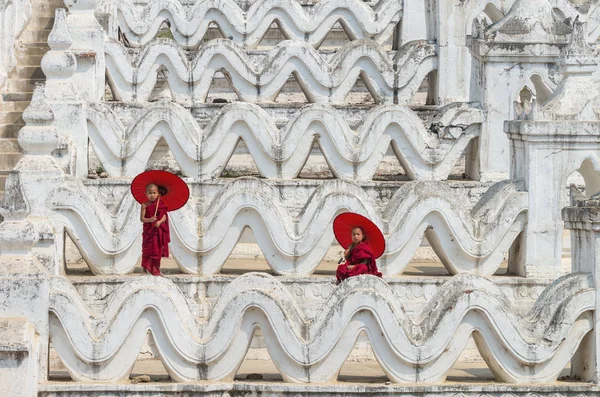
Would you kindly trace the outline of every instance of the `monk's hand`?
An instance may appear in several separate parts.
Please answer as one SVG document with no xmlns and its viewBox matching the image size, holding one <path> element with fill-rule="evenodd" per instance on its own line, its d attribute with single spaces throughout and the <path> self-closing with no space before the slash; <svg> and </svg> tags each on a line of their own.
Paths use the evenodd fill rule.
<svg viewBox="0 0 600 397">
<path fill-rule="evenodd" d="M 155 216 L 148 218 L 149 220 L 149 222 L 155 222 L 157 221 L 157 217 Z"/>
<path fill-rule="evenodd" d="M 346 257 L 347 257 L 347 256 L 349 252 L 349 250 L 345 250 L 343 256 Z"/>
<path fill-rule="evenodd" d="M 159 228 L 162 223 L 162 222 L 159 221 L 155 223 L 155 228 Z"/>
</svg>

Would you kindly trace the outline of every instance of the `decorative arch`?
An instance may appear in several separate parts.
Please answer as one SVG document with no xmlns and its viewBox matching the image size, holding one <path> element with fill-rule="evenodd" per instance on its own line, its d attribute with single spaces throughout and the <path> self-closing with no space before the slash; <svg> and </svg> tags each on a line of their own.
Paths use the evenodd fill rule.
<svg viewBox="0 0 600 397">
<path fill-rule="evenodd" d="M 466 36 L 472 35 L 473 31 L 473 25 L 476 19 L 483 13 L 493 24 L 505 16 L 505 12 L 501 0 L 485 0 L 480 2 L 466 20 Z"/>
<path fill-rule="evenodd" d="M 519 99 L 522 89 L 526 88 L 533 93 L 538 103 L 543 103 L 549 99 L 556 87 L 556 86 L 549 77 L 547 69 L 539 67 L 527 72 L 520 81 L 516 84 L 516 88 L 511 95 L 511 99 L 510 103 L 514 104 L 521 101 Z M 514 107 L 511 107 L 510 112 L 510 119 L 514 119 L 516 117 Z"/>
<path fill-rule="evenodd" d="M 562 176 L 562 182 L 561 186 L 565 186 L 569 177 L 575 172 L 579 172 L 583 178 L 585 184 L 587 196 L 592 196 L 600 192 L 600 158 L 595 154 L 587 152 L 576 157 L 568 163 L 568 167 Z"/>
</svg>

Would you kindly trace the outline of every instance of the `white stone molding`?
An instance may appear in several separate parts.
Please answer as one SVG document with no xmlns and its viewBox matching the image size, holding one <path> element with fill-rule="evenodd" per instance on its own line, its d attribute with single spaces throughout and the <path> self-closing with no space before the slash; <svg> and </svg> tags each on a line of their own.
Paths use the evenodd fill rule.
<svg viewBox="0 0 600 397">
<path fill-rule="evenodd" d="M 222 383 L 200 382 L 184 384 L 153 383 L 149 384 L 89 384 L 82 390 L 81 385 L 75 382 L 56 383 L 52 382 L 40 385 L 39 397 L 121 397 L 128 394 L 154 393 L 166 397 L 194 397 L 200 395 L 208 397 L 228 397 L 240 395 L 247 397 L 320 397 L 325 395 L 329 397 L 358 397 L 366 395 L 398 395 L 426 397 L 597 397 L 600 393 L 600 388 L 591 384 L 572 385 L 569 381 L 563 384 L 545 385 L 485 384 L 470 384 L 467 389 L 464 384 L 416 385 L 394 384 L 387 385 L 373 384 L 357 384 L 346 382 L 339 382 L 331 384 L 289 384 L 247 381 L 223 382 Z"/>
<path fill-rule="evenodd" d="M 292 216 L 282 202 L 276 189 L 260 179 L 239 178 L 224 188 L 214 197 L 206 211 L 199 213 L 192 201 L 179 211 L 172 213 L 171 251 L 180 268 L 187 273 L 208 275 L 218 273 L 231 253 L 246 226 L 252 229 L 269 264 L 277 274 L 309 275 L 317 267 L 334 240 L 331 225 L 335 215 L 346 210 L 364 214 L 381 226 L 387 236 L 387 251 L 378 263 L 381 270 L 387 274 L 401 273 L 413 256 L 425 234 L 449 272 L 492 275 L 527 222 L 527 194 L 519 191 L 517 184 L 501 183 L 490 189 L 475 207 L 467 208 L 462 200 L 455 197 L 447 186 L 440 182 L 415 182 L 406 184 L 397 191 L 381 215 L 372 205 L 372 201 L 358 185 L 339 181 L 323 183 L 304 205 L 299 217 Z M 140 256 L 141 226 L 137 220 L 138 206 L 129 195 L 121 202 L 116 215 L 112 215 L 75 179 L 51 192 L 48 204 L 59 229 L 65 228 L 78 246 L 90 268 L 96 274 L 122 274 L 131 272 Z"/>
<path fill-rule="evenodd" d="M 188 9 L 177 0 L 152 0 L 141 4 L 130 0 L 119 1 L 107 0 L 96 6 L 96 10 L 116 14 L 111 16 L 132 46 L 145 45 L 155 37 L 163 22 L 168 22 L 175 40 L 184 48 L 193 49 L 198 47 L 208 30 L 211 23 L 216 24 L 224 36 L 237 43 L 249 48 L 256 48 L 273 23 L 277 22 L 284 35 L 292 40 L 305 41 L 309 46 L 319 47 L 336 22 L 340 22 L 349 38 L 353 40 L 369 39 L 383 45 L 391 36 L 396 25 L 402 17 L 403 5 L 401 0 L 382 0 L 375 8 L 360 0 L 335 0 L 313 4 L 309 3 L 307 7 L 294 0 L 262 0 L 255 2 L 246 10 L 232 0 L 213 0 L 197 2 Z"/>
<path fill-rule="evenodd" d="M 104 314 L 90 312 L 70 283 L 62 278 L 53 278 L 50 296 L 50 332 L 52 342 L 73 378 L 82 382 L 119 382 L 127 378 L 144 339 L 138 336 L 151 331 L 165 367 L 173 379 L 180 382 L 202 380 L 230 381 L 243 361 L 255 330 L 261 328 L 269 353 L 286 382 L 334 382 L 360 331 L 366 331 L 376 356 L 387 376 L 395 383 L 430 383 L 442 381 L 472 335 L 498 380 L 513 383 L 553 382 L 571 358 L 584 336 L 591 330 L 594 294 L 592 280 L 586 275 L 567 276 L 550 285 L 525 316 L 516 314 L 510 303 L 498 288 L 487 279 L 466 275 L 453 277 L 430 301 L 414 321 L 407 316 L 401 302 L 384 281 L 371 275 L 349 279 L 334 291 L 313 320 L 309 322 L 289 291 L 273 277 L 258 272 L 237 277 L 223 291 L 209 318 L 204 322 L 198 321 L 175 285 L 165 278 L 142 277 L 124 283 L 111 298 Z"/>
<path fill-rule="evenodd" d="M 390 144 L 410 179 L 418 180 L 445 180 L 469 143 L 477 137 L 483 116 L 480 110 L 467 104 L 455 104 L 439 109 L 427 129 L 417 114 L 408 107 L 397 105 L 379 106 L 368 112 L 356 132 L 350 128 L 343 115 L 332 106 L 317 104 L 305 106 L 292 116 L 283 128 L 277 128 L 267 113 L 257 105 L 238 102 L 225 106 L 205 128 L 201 128 L 188 110 L 177 104 L 162 102 L 148 105 L 125 126 L 119 119 L 118 114 L 104 104 L 90 104 L 87 108 L 88 132 L 91 145 L 103 168 L 113 177 L 132 177 L 144 171 L 155 146 L 161 138 L 165 139 L 184 176 L 208 179 L 219 177 L 228 163 L 240 139 L 244 141 L 262 177 L 288 179 L 296 178 L 304 166 L 316 139 L 333 174 L 339 179 L 365 181 L 372 179 Z"/>
<path fill-rule="evenodd" d="M 193 60 L 188 60 L 188 56 L 170 39 L 155 39 L 132 55 L 120 42 L 109 38 L 105 44 L 107 76 L 117 100 L 142 102 L 148 101 L 157 81 L 157 72 L 161 67 L 169 71 L 167 80 L 173 94 L 174 101 L 180 103 L 204 103 L 216 71 L 223 71 L 232 84 L 240 100 L 248 102 L 274 101 L 281 89 L 293 73 L 309 102 L 343 103 L 359 77 L 363 79 L 376 103 L 408 104 L 429 72 L 438 68 L 434 46 L 424 41 L 416 41 L 405 44 L 391 59 L 379 45 L 372 41 L 356 40 L 341 48 L 329 62 L 318 51 L 305 42 L 289 40 L 281 43 L 255 61 L 252 57 L 261 55 L 245 50 L 228 40 L 216 39 L 202 45 Z"/>
<path fill-rule="evenodd" d="M 192 276 L 181 274 L 168 276 L 185 297 L 190 308 L 198 318 L 204 318 L 209 316 L 223 290 L 238 275 Z M 409 277 L 388 277 L 384 279 L 393 291 L 402 301 L 408 315 L 413 316 L 422 311 L 428 302 L 443 286 L 448 280 L 448 276 L 413 276 Z M 332 277 L 316 277 L 278 276 L 277 278 L 290 292 L 298 302 L 307 318 L 313 318 L 319 314 L 321 307 L 336 287 Z M 104 312 L 109 299 L 123 283 L 132 280 L 130 275 L 103 276 L 68 278 L 89 309 L 98 312 Z M 553 280 L 545 279 L 528 279 L 506 276 L 496 276 L 489 278 L 511 302 L 514 308 L 524 313 L 530 309 L 534 303 Z M 266 359 L 266 355 L 260 357 Z"/>
<path fill-rule="evenodd" d="M 3 87 L 6 80 L 9 74 L 15 67 L 17 63 L 15 55 L 15 47 L 16 41 L 25 28 L 31 16 L 31 0 L 0 0 L 0 88 Z"/>
</svg>

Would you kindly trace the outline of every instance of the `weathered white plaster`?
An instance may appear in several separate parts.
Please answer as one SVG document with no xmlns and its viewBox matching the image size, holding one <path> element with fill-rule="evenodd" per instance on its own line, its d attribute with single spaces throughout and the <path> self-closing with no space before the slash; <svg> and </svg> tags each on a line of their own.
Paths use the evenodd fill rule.
<svg viewBox="0 0 600 397">
<path fill-rule="evenodd" d="M 213 117 L 209 125 L 202 128 L 188 110 L 172 102 L 160 102 L 146 107 L 125 126 L 119 119 L 120 114 L 101 104 L 92 104 L 87 108 L 88 130 L 91 145 L 102 167 L 112 176 L 135 176 L 144 170 L 156 145 L 161 138 L 165 140 L 184 176 L 206 178 L 220 177 L 241 138 L 244 142 L 261 175 L 268 178 L 289 179 L 296 178 L 302 169 L 316 140 L 332 172 L 338 179 L 371 180 L 390 145 L 410 179 L 445 180 L 468 145 L 477 136 L 482 117 L 479 109 L 461 104 L 450 105 L 438 110 L 427 129 L 418 115 L 406 106 L 386 105 L 375 108 L 363 116 L 363 121 L 354 131 L 342 114 L 330 105 L 308 105 L 292 115 L 284 126 L 277 128 L 270 116 L 257 105 L 241 103 L 227 105 Z"/>
<path fill-rule="evenodd" d="M 281 43 L 266 54 L 245 50 L 228 40 L 216 39 L 202 45 L 192 60 L 171 40 L 159 39 L 147 44 L 131 55 L 118 40 L 108 39 L 105 44 L 107 73 L 113 93 L 119 101 L 148 101 L 157 80 L 157 71 L 160 67 L 168 70 L 168 81 L 175 103 L 204 103 L 216 71 L 224 70 L 240 100 L 247 102 L 274 101 L 282 87 L 293 73 L 309 102 L 326 103 L 342 103 L 355 84 L 358 77 L 363 78 L 376 103 L 391 103 L 408 104 L 429 72 L 437 68 L 437 60 L 434 47 L 423 40 L 406 43 L 392 59 L 374 42 L 367 40 L 356 40 L 340 49 L 329 62 L 310 45 L 302 41 L 289 40 Z"/>
<path fill-rule="evenodd" d="M 482 334 L 473 334 L 492 370 L 500 379 L 511 382 L 542 382 L 555 379 L 572 355 L 567 352 L 576 348 L 582 338 L 591 328 L 590 278 L 583 276 L 567 276 L 550 286 L 526 316 L 513 316 L 505 296 L 488 280 L 472 276 L 456 276 L 433 298 L 415 323 L 407 318 L 400 302 L 385 283 L 376 277 L 366 276 L 351 279 L 335 290 L 314 320 L 308 323 L 289 292 L 271 276 L 253 273 L 236 278 L 223 292 L 206 323 L 197 324 L 183 297 L 167 279 L 146 277 L 123 284 L 120 292 L 114 294 L 102 316 L 87 315 L 78 295 L 64 280 L 54 279 L 50 300 L 52 341 L 73 377 L 81 381 L 117 381 L 126 376 L 141 347 L 143 330 L 150 329 L 161 353 L 161 359 L 173 379 L 180 381 L 206 379 L 231 380 L 246 353 L 254 328 L 258 325 L 263 331 L 269 352 L 286 382 L 329 382 L 334 380 L 360 331 L 366 329 L 376 355 L 388 377 L 395 382 L 434 382 L 442 379 L 463 349 L 472 331 L 477 328 Z M 555 315 L 560 315 L 560 327 L 550 326 Z M 452 334 L 441 330 L 446 327 L 456 331 Z M 542 338 L 550 342 L 532 344 Z"/>
<path fill-rule="evenodd" d="M 170 0 L 153 0 L 142 3 L 129 0 L 123 1 L 105 0 L 96 5 L 96 10 L 111 14 L 111 26 L 120 27 L 132 45 L 144 45 L 154 38 L 163 21 L 169 21 L 174 39 L 184 48 L 196 49 L 213 22 L 217 25 L 225 37 L 248 48 L 255 48 L 264 37 L 273 22 L 277 22 L 285 36 L 293 40 L 304 41 L 312 46 L 319 47 L 336 22 L 341 21 L 346 34 L 353 40 L 369 39 L 382 44 L 388 40 L 402 15 L 403 2 L 396 0 L 383 0 L 376 10 L 363 1 L 353 0 L 335 0 L 313 4 L 303 7 L 299 2 L 280 0 L 264 0 L 253 2 L 247 10 L 242 8 L 236 1 L 230 0 L 220 1 L 215 0 L 199 2 L 188 8 L 178 1 Z"/>
<path fill-rule="evenodd" d="M 180 268 L 187 273 L 213 274 L 219 272 L 247 225 L 251 228 L 270 266 L 279 274 L 310 274 L 324 257 L 334 239 L 330 226 L 336 214 L 349 210 L 365 214 L 382 228 L 387 237 L 386 252 L 379 262 L 381 270 L 388 274 L 400 273 L 410 261 L 425 234 L 443 263 L 452 274 L 465 272 L 486 275 L 494 273 L 515 239 L 526 226 L 527 194 L 511 183 L 501 183 L 490 189 L 473 209 L 465 208 L 463 200 L 455 197 L 442 182 L 417 182 L 406 184 L 396 192 L 382 213 L 374 208 L 369 198 L 357 185 L 339 181 L 323 183 L 302 206 L 301 214 L 297 217 L 292 216 L 279 198 L 276 190 L 267 183 L 254 178 L 240 178 L 226 186 L 214 196 L 208 207 L 200 214 L 192 200 L 182 209 L 172 214 L 171 251 Z M 137 221 L 136 203 L 127 195 L 120 204 L 115 215 L 109 215 L 100 202 L 86 192 L 78 181 L 66 179 L 63 185 L 50 192 L 48 203 L 53 212 L 45 212 L 56 221 L 56 226 L 68 232 L 95 274 L 121 274 L 131 272 L 140 255 L 141 227 Z"/>
</svg>

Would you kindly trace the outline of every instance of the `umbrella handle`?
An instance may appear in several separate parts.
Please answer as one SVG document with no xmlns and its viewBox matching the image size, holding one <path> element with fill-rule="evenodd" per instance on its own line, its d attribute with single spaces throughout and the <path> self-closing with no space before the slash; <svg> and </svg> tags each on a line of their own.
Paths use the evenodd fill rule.
<svg viewBox="0 0 600 397">
<path fill-rule="evenodd" d="M 154 217 L 156 217 L 158 209 L 158 208 L 160 201 L 160 196 L 159 196 L 155 211 Z"/>
</svg>

